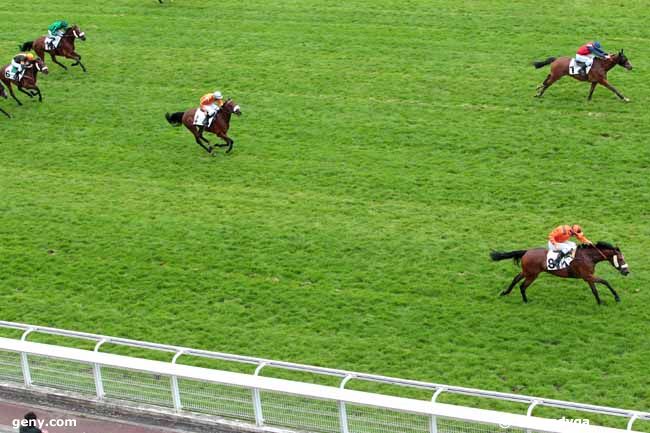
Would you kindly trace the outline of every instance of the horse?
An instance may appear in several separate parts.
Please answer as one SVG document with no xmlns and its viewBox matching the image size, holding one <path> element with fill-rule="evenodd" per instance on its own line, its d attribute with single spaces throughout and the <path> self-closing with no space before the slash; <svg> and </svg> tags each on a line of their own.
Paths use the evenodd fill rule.
<svg viewBox="0 0 650 433">
<path fill-rule="evenodd" d="M 210 126 L 205 128 L 204 131 L 212 132 L 226 142 L 226 144 L 215 144 L 215 146 L 222 147 L 227 147 L 226 153 L 229 153 L 232 149 L 234 141 L 227 135 L 231 116 L 234 112 L 238 117 L 242 114 L 239 106 L 232 99 L 228 98 L 221 107 L 215 118 Z M 165 116 L 168 122 L 173 125 L 184 125 L 194 135 L 196 143 L 198 144 L 209 153 L 212 153 L 213 149 L 208 140 L 204 138 L 198 127 L 193 124 L 195 114 L 197 109 L 191 109 L 184 112 L 165 113 Z M 207 143 L 207 147 L 203 144 Z"/>
<path fill-rule="evenodd" d="M 42 102 L 42 97 L 41 92 L 37 85 L 37 75 L 39 71 L 47 75 L 49 71 L 47 67 L 41 58 L 38 58 L 32 62 L 32 66 L 26 70 L 22 78 L 18 81 L 7 78 L 6 73 L 11 66 L 12 65 L 6 65 L 0 69 L 0 79 L 7 87 L 12 97 L 19 105 L 23 105 L 15 95 L 12 86 L 12 82 L 16 85 L 19 91 L 26 94 L 31 97 L 38 96 L 39 98 L 39 102 Z M 24 89 L 35 90 L 32 92 L 28 92 Z"/>
<path fill-rule="evenodd" d="M 590 101 L 597 85 L 600 84 L 615 93 L 619 98 L 625 102 L 629 102 L 630 99 L 621 94 L 615 87 L 608 82 L 606 73 L 618 64 L 628 70 L 632 70 L 632 66 L 622 49 L 616 54 L 611 54 L 605 59 L 595 59 L 591 68 L 587 75 L 572 75 L 572 78 L 577 80 L 591 83 L 588 99 Z M 551 85 L 562 77 L 569 74 L 569 68 L 571 57 L 549 57 L 545 60 L 532 62 L 536 69 L 540 68 L 547 65 L 551 64 L 551 71 L 542 83 L 537 88 L 537 92 L 536 97 L 542 97 L 544 93 Z"/>
<path fill-rule="evenodd" d="M 2 98 L 7 99 L 8 97 L 3 85 L 1 83 L 0 86 L 0 98 Z M 10 118 L 11 117 L 10 114 L 1 108 L 0 107 L 0 112 L 1 112 Z"/>
<path fill-rule="evenodd" d="M 47 51 L 50 55 L 53 62 L 60 66 L 66 71 L 68 67 L 57 61 L 56 56 L 63 56 L 63 57 L 75 60 L 75 62 L 70 66 L 80 66 L 84 72 L 87 72 L 86 68 L 81 62 L 81 55 L 75 52 L 75 39 L 86 40 L 85 32 L 81 31 L 78 25 L 73 25 L 67 29 L 61 39 L 58 47 L 52 51 Z M 39 57 L 44 59 L 45 49 L 45 41 L 48 36 L 43 36 L 33 41 L 25 42 L 20 46 L 21 51 L 28 51 L 33 49 Z"/>
<path fill-rule="evenodd" d="M 604 284 L 612 293 L 616 301 L 620 303 L 620 297 L 608 281 L 594 275 L 595 266 L 602 261 L 607 261 L 624 276 L 629 274 L 628 266 L 620 249 L 608 243 L 599 241 L 596 245 L 590 244 L 584 244 L 577 247 L 575 258 L 568 267 L 558 270 L 549 270 L 547 264 L 547 250 L 543 248 L 505 252 L 491 251 L 490 256 L 493 261 L 497 261 L 512 258 L 517 265 L 521 262 L 521 272 L 516 275 L 506 290 L 501 292 L 500 296 L 508 295 L 519 281 L 524 280 L 520 286 L 520 290 L 524 303 L 527 303 L 526 289 L 533 283 L 540 273 L 546 272 L 558 277 L 567 278 L 579 278 L 584 280 L 589 286 L 598 304 L 602 304 L 595 283 Z"/>
</svg>

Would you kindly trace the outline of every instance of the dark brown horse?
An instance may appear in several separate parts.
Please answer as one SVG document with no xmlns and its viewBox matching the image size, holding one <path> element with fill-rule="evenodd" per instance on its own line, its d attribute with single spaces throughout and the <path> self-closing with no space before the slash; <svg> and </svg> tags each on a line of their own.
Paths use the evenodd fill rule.
<svg viewBox="0 0 650 433">
<path fill-rule="evenodd" d="M 3 85 L 1 83 L 0 85 L 0 98 L 7 99 L 8 97 Z M 10 118 L 11 117 L 10 114 L 1 108 L 0 107 L 0 112 L 1 112 Z"/>
<path fill-rule="evenodd" d="M 587 75 L 571 75 L 576 80 L 592 83 L 587 100 L 591 100 L 595 88 L 599 84 L 614 92 L 622 101 L 629 102 L 630 100 L 619 92 L 615 87 L 608 82 L 607 77 L 607 72 L 617 65 L 621 66 L 628 70 L 632 70 L 632 65 L 624 54 L 622 49 L 618 54 L 610 54 L 607 59 L 595 59 L 591 68 Z M 550 57 L 543 61 L 534 62 L 535 69 L 551 64 L 551 71 L 546 78 L 537 88 L 538 92 L 535 96 L 539 97 L 543 96 L 544 92 L 555 82 L 564 76 L 569 74 L 569 67 L 572 57 L 562 57 L 558 58 Z"/>
<path fill-rule="evenodd" d="M 501 292 L 501 296 L 508 295 L 519 281 L 524 280 L 520 287 L 521 294 L 524 302 L 528 302 L 526 295 L 526 289 L 533 283 L 540 273 L 547 272 L 555 276 L 566 278 L 579 278 L 584 280 L 589 286 L 598 303 L 602 304 L 595 283 L 601 283 L 608 287 L 617 302 L 620 302 L 620 298 L 609 282 L 594 275 L 596 263 L 607 260 L 623 275 L 629 274 L 628 266 L 620 249 L 605 242 L 599 242 L 595 245 L 580 245 L 577 249 L 575 258 L 568 267 L 560 270 L 549 270 L 547 264 L 547 250 L 543 248 L 505 252 L 494 251 L 490 253 L 491 259 L 495 261 L 512 258 L 518 265 L 521 261 L 521 272 L 516 275 L 507 289 Z"/>
<path fill-rule="evenodd" d="M 210 126 L 204 130 L 213 133 L 225 141 L 227 144 L 215 144 L 215 146 L 222 147 L 227 147 L 226 153 L 229 153 L 232 149 L 234 142 L 227 134 L 232 113 L 238 116 L 242 114 L 239 105 L 229 98 L 224 103 Z M 173 125 L 178 125 L 183 124 L 194 135 L 196 143 L 206 150 L 208 153 L 212 153 L 213 148 L 207 139 L 205 139 L 197 126 L 193 124 L 195 114 L 197 109 L 191 109 L 184 112 L 166 113 L 165 116 L 168 122 Z M 207 144 L 207 147 L 203 144 Z"/>
<path fill-rule="evenodd" d="M 16 85 L 19 91 L 26 94 L 31 97 L 38 96 L 39 98 L 39 102 L 42 102 L 42 97 L 41 92 L 37 84 L 37 76 L 38 72 L 42 72 L 44 74 L 48 74 L 48 68 L 44 63 L 42 59 L 38 58 L 31 63 L 31 66 L 25 72 L 22 78 L 18 81 L 9 79 L 6 74 L 11 65 L 6 65 L 0 69 L 0 79 L 7 87 L 13 99 L 17 101 L 18 105 L 22 105 L 22 104 L 15 95 L 12 87 L 12 83 Z M 33 90 L 28 92 L 24 89 Z"/>
<path fill-rule="evenodd" d="M 68 28 L 62 37 L 58 47 L 53 51 L 45 51 L 45 42 L 47 36 L 43 36 L 33 41 L 25 42 L 21 47 L 21 51 L 28 51 L 33 49 L 39 57 L 44 58 L 45 52 L 49 53 L 53 62 L 67 70 L 67 67 L 58 61 L 57 62 L 56 55 L 75 60 L 75 62 L 70 66 L 80 66 L 84 72 L 87 72 L 85 67 L 81 62 L 81 55 L 75 52 L 75 39 L 86 40 L 85 32 L 81 31 L 77 25 L 73 25 Z"/>
</svg>

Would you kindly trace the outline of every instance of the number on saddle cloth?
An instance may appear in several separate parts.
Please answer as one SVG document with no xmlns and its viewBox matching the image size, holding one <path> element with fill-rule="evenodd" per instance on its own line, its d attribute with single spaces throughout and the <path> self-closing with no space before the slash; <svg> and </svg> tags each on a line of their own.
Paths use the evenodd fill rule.
<svg viewBox="0 0 650 433">
<path fill-rule="evenodd" d="M 546 262 L 548 270 L 561 270 L 569 267 L 574 259 L 571 251 L 565 254 L 561 251 L 547 251 L 547 258 Z"/>
</svg>

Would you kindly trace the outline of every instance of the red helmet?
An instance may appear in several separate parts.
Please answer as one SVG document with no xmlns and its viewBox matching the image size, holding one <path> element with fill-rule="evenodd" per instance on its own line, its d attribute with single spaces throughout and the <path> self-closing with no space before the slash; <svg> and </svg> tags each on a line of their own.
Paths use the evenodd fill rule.
<svg viewBox="0 0 650 433">
<path fill-rule="evenodd" d="M 580 225 L 576 224 L 574 224 L 571 228 L 572 233 L 577 234 L 581 234 L 582 232 L 582 228 Z"/>
</svg>

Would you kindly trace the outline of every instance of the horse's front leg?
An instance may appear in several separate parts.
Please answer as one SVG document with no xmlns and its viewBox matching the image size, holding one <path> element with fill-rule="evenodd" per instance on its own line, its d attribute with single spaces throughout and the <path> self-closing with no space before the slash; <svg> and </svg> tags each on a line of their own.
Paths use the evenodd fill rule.
<svg viewBox="0 0 650 433">
<path fill-rule="evenodd" d="M 63 64 L 58 61 L 55 54 L 52 52 L 50 52 L 50 55 L 53 62 L 61 67 L 65 70 L 67 71 L 68 68 Z"/>
<path fill-rule="evenodd" d="M 596 87 L 598 83 L 599 82 L 591 82 L 591 87 L 588 96 L 588 101 L 590 101 L 592 100 L 592 96 Z"/>
<path fill-rule="evenodd" d="M 601 305 L 602 303 L 601 298 L 600 300 L 599 294 L 594 282 L 594 278 L 592 277 L 584 280 L 588 283 L 588 284 L 598 304 Z"/>
<path fill-rule="evenodd" d="M 22 87 L 18 87 L 18 90 L 23 93 L 27 95 L 31 98 L 35 96 L 37 95 L 32 93 L 27 91 Z"/>
<path fill-rule="evenodd" d="M 220 147 L 227 147 L 225 153 L 229 153 L 231 152 L 233 147 L 234 141 L 224 133 L 219 133 L 218 136 L 223 139 L 226 143 L 226 144 L 217 145 Z"/>
<path fill-rule="evenodd" d="M 74 52 L 70 55 L 77 61 L 71 65 L 74 66 L 79 65 L 85 73 L 87 71 L 85 67 L 81 62 L 81 57 L 82 56 L 75 52 Z"/>
<path fill-rule="evenodd" d="M 630 102 L 630 99 L 626 97 L 621 93 L 612 85 L 604 78 L 603 78 L 599 81 L 599 85 L 600 84 L 607 88 L 614 93 L 622 100 L 625 102 Z"/>
<path fill-rule="evenodd" d="M 617 302 L 621 302 L 620 296 L 618 294 L 610 284 L 609 282 L 601 278 L 596 277 L 593 281 L 596 283 L 600 283 L 605 285 L 610 290 L 614 297 L 616 301 Z"/>
<path fill-rule="evenodd" d="M 39 102 L 42 102 L 42 95 L 40 90 L 38 86 L 34 85 L 34 90 L 36 90 L 39 100 Z"/>
</svg>

